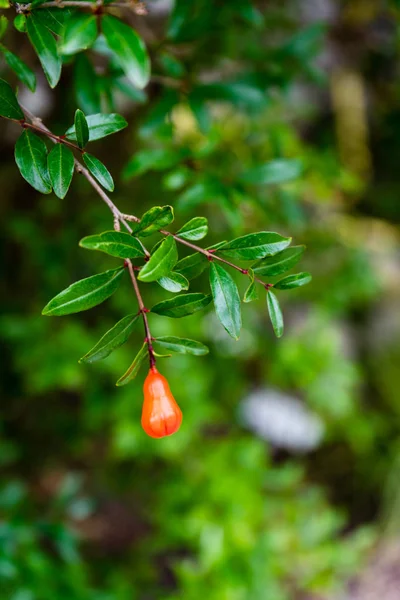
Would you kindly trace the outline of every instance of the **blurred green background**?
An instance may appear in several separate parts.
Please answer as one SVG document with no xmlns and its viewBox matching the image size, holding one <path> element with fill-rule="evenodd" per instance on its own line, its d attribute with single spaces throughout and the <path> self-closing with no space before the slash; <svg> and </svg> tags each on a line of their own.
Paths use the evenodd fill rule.
<svg viewBox="0 0 400 600">
<path fill-rule="evenodd" d="M 140 426 L 143 372 L 130 386 L 117 389 L 114 384 L 131 362 L 144 337 L 139 327 L 128 343 L 100 364 L 78 366 L 78 361 L 117 320 L 136 310 L 136 300 L 128 282 L 106 303 L 86 313 L 53 319 L 39 315 L 46 302 L 72 282 L 116 265 L 114 259 L 78 248 L 80 238 L 112 228 L 109 212 L 85 181 L 76 178 L 65 201 L 36 193 L 21 178 L 13 161 L 13 147 L 20 130 L 12 123 L 0 122 L 1 260 L 0 580 L 0 600 L 306 600 L 350 598 L 400 598 L 400 551 L 394 552 L 394 593 L 388 580 L 372 596 L 362 595 L 363 578 L 373 555 L 379 559 L 400 533 L 400 263 L 399 259 L 400 127 L 400 3 L 374 0 L 195 1 L 173 7 L 169 0 L 148 1 L 149 15 L 132 19 L 149 46 L 154 74 L 145 95 L 120 84 L 120 91 L 109 92 L 114 75 L 95 64 L 102 81 L 95 99 L 79 79 L 79 62 L 66 67 L 58 90 L 50 92 L 42 74 L 35 97 L 21 88 L 22 101 L 57 133 L 70 125 L 77 104 L 89 113 L 100 97 L 103 110 L 123 113 L 131 125 L 123 132 L 96 143 L 95 150 L 116 178 L 115 203 L 125 212 L 140 215 L 151 206 L 169 204 L 175 207 L 177 228 L 194 215 L 205 215 L 211 224 L 207 245 L 252 231 L 270 230 L 293 236 L 295 243 L 308 245 L 301 270 L 310 270 L 314 279 L 309 286 L 282 296 L 286 328 L 283 339 L 276 341 L 269 322 L 264 298 L 243 307 L 244 326 L 240 342 L 232 342 L 209 310 L 178 321 L 151 315 L 152 335 L 180 335 L 204 341 L 212 350 L 206 358 L 177 356 L 159 362 L 185 417 L 179 434 L 163 440 L 147 439 Z M 299 177 L 282 185 L 263 179 L 262 164 L 277 158 L 299 159 L 303 168 Z M 148 307 L 169 295 L 155 285 L 141 285 Z M 32 66 L 36 60 L 22 35 L 14 31 L 14 45 Z M 255 176 L 245 185 L 237 180 L 242 169 L 254 169 Z M 193 282 L 193 292 L 206 290 L 207 276 Z"/>
</svg>

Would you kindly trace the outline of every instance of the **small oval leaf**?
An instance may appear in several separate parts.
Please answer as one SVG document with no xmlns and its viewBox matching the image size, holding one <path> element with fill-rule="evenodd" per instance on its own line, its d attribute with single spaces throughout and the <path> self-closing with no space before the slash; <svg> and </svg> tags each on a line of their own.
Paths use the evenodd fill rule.
<svg viewBox="0 0 400 600">
<path fill-rule="evenodd" d="M 24 120 L 24 115 L 19 105 L 16 97 L 10 85 L 4 80 L 0 78 L 0 116 L 11 119 Z"/>
<path fill-rule="evenodd" d="M 294 267 L 300 260 L 305 250 L 305 246 L 293 246 L 282 251 L 270 257 L 262 259 L 253 265 L 253 270 L 255 274 L 265 276 L 274 276 L 282 274 Z"/>
<path fill-rule="evenodd" d="M 162 242 L 151 256 L 149 260 L 140 271 L 138 277 L 139 281 L 150 282 L 155 281 L 169 274 L 175 265 L 178 259 L 178 254 L 175 239 L 171 236 L 167 236 Z"/>
<path fill-rule="evenodd" d="M 183 226 L 177 233 L 178 236 L 182 238 L 190 241 L 194 241 L 199 240 L 203 238 L 207 235 L 208 231 L 208 220 L 204 217 L 195 217 Z"/>
<path fill-rule="evenodd" d="M 190 354 L 196 356 L 200 356 L 205 355 L 209 353 L 208 347 L 201 343 L 197 341 L 189 339 L 176 337 L 172 336 L 166 336 L 162 337 L 155 338 L 154 343 L 155 345 L 159 345 L 174 353 L 183 354 Z"/>
<path fill-rule="evenodd" d="M 277 253 L 285 249 L 291 242 L 291 238 L 286 238 L 274 232 L 258 232 L 260 233 L 249 234 L 236 239 L 226 244 L 219 251 L 224 255 L 242 260 L 251 260 L 260 259 Z"/>
<path fill-rule="evenodd" d="M 161 278 L 157 280 L 157 283 L 166 290 L 172 293 L 178 293 L 184 290 L 189 289 L 189 282 L 182 274 L 174 272 L 170 272 L 168 275 Z"/>
<path fill-rule="evenodd" d="M 89 130 L 87 121 L 85 116 L 83 112 L 78 108 L 75 113 L 74 125 L 75 127 L 76 137 L 78 145 L 82 150 L 85 147 L 89 140 Z"/>
<path fill-rule="evenodd" d="M 285 290 L 297 288 L 305 285 L 309 283 L 312 279 L 311 273 L 304 272 L 297 274 L 288 276 L 284 278 L 277 282 L 274 286 L 277 289 Z"/>
<path fill-rule="evenodd" d="M 113 328 L 109 330 L 89 352 L 78 361 L 81 363 L 92 363 L 103 359 L 107 357 L 115 350 L 126 342 L 134 329 L 135 324 L 140 315 L 136 314 L 134 315 L 129 315 L 120 320 Z"/>
<path fill-rule="evenodd" d="M 219 264 L 211 263 L 210 268 L 210 281 L 214 304 L 216 313 L 221 323 L 231 337 L 237 340 L 239 337 L 242 323 L 241 318 L 241 305 L 240 298 L 237 286 L 230 274 L 222 267 Z"/>
<path fill-rule="evenodd" d="M 279 303 L 278 299 L 270 289 L 267 294 L 267 302 L 268 310 L 270 318 L 275 334 L 279 338 L 283 335 L 284 327 L 283 317 Z"/>
<path fill-rule="evenodd" d="M 98 113 L 100 114 L 95 114 L 86 116 L 86 120 L 89 128 L 89 140 L 90 142 L 98 140 L 122 130 L 127 126 L 127 122 L 124 117 L 116 113 L 104 114 Z M 75 127 L 74 125 L 67 130 L 65 134 L 67 138 L 73 141 L 77 141 Z"/>
<path fill-rule="evenodd" d="M 23 178 L 35 189 L 40 192 L 46 194 L 50 193 L 52 189 L 48 172 L 47 161 L 47 148 L 43 140 L 36 135 L 30 130 L 26 129 L 21 135 L 17 141 L 15 148 L 15 159 L 18 167 Z"/>
<path fill-rule="evenodd" d="M 58 54 L 56 42 L 53 36 L 42 22 L 40 16 L 34 11 L 27 16 L 26 21 L 27 34 L 31 43 L 37 54 L 42 66 L 43 70 L 51 88 L 55 87 L 60 79 L 62 64 L 61 58 Z"/>
<path fill-rule="evenodd" d="M 133 258 L 144 257 L 145 255 L 144 249 L 139 241 L 128 233 L 115 231 L 109 231 L 101 234 L 89 236 L 82 239 L 79 244 L 82 248 L 100 251 L 114 257 L 126 259 Z"/>
<path fill-rule="evenodd" d="M 91 173 L 104 188 L 108 191 L 112 192 L 114 189 L 114 182 L 112 177 L 110 173 L 104 164 L 98 159 L 89 153 L 85 152 L 83 155 L 83 159 L 87 167 Z"/>
<path fill-rule="evenodd" d="M 147 345 L 145 342 L 128 369 L 121 378 L 117 381 L 116 386 L 122 386 L 127 384 L 135 378 L 138 373 L 141 366 L 144 361 L 148 355 L 148 350 Z"/>
<path fill-rule="evenodd" d="M 36 77 L 34 73 L 26 63 L 13 53 L 0 44 L 0 49 L 3 54 L 6 61 L 8 65 L 14 72 L 22 83 L 24 83 L 33 93 L 36 87 Z M 0 108 L 1 111 L 1 105 Z"/>
<path fill-rule="evenodd" d="M 50 179 L 53 187 L 54 192 L 59 198 L 63 199 L 67 193 L 73 177 L 74 169 L 74 157 L 70 149 L 61 143 L 57 143 L 48 155 L 48 167 Z"/>
<path fill-rule="evenodd" d="M 157 304 L 151 309 L 151 312 L 161 315 L 173 318 L 181 318 L 192 314 L 203 309 L 210 303 L 212 299 L 211 295 L 206 295 L 199 293 L 190 293 L 188 294 L 183 294 Z"/>
<path fill-rule="evenodd" d="M 85 50 L 92 46 L 97 37 L 97 25 L 96 16 L 92 14 L 78 12 L 73 14 L 72 14 L 65 24 L 62 42 L 60 48 L 61 53 L 65 55 L 71 55 L 83 50 Z"/>
<path fill-rule="evenodd" d="M 172 223 L 174 219 L 174 212 L 171 206 L 167 205 L 162 207 L 158 206 L 153 207 L 143 215 L 139 222 L 133 226 L 133 232 L 139 236 L 144 237 L 152 234 Z"/>
</svg>

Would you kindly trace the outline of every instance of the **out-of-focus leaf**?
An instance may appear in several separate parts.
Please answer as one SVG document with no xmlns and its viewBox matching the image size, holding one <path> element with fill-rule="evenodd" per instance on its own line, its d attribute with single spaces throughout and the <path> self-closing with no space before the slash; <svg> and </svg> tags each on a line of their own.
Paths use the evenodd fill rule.
<svg viewBox="0 0 400 600">
<path fill-rule="evenodd" d="M 116 385 L 121 386 L 125 385 L 132 381 L 137 375 L 142 364 L 148 355 L 148 350 L 147 345 L 145 342 L 143 345 L 130 366 L 123 376 L 117 381 Z"/>
<path fill-rule="evenodd" d="M 60 79 L 62 64 L 54 37 L 43 23 L 40 16 L 40 11 L 35 11 L 27 16 L 26 23 L 27 31 L 29 39 L 37 54 L 41 63 L 43 70 L 51 88 L 55 87 Z"/>
<path fill-rule="evenodd" d="M 18 14 L 15 18 L 13 22 L 14 26 L 19 32 L 24 33 L 26 32 L 26 16 L 23 14 Z"/>
<path fill-rule="evenodd" d="M 181 318 L 192 314 L 205 308 L 212 300 L 212 296 L 199 293 L 190 293 L 188 294 L 182 294 L 171 299 L 163 301 L 155 305 L 151 310 L 151 312 L 161 315 L 173 318 Z"/>
<path fill-rule="evenodd" d="M 201 343 L 197 341 L 189 339 L 176 337 L 172 336 L 167 336 L 163 337 L 159 337 L 154 340 L 154 344 L 159 345 L 174 353 L 183 354 L 191 354 L 196 356 L 200 356 L 205 355 L 209 353 L 208 347 Z"/>
<path fill-rule="evenodd" d="M 36 135 L 30 130 L 24 130 L 17 142 L 15 148 L 15 160 L 22 176 L 28 183 L 38 191 L 42 193 L 47 194 L 51 192 L 51 184 L 48 171 L 47 160 L 47 148 L 43 140 Z"/>
<path fill-rule="evenodd" d="M 88 236 L 82 239 L 79 243 L 80 246 L 86 249 L 97 250 L 112 256 L 125 259 L 132 258 L 144 257 L 145 254 L 142 246 L 138 240 L 126 232 L 108 231 L 98 235 Z"/>
<path fill-rule="evenodd" d="M 256 263 L 252 267 L 255 274 L 265 276 L 275 276 L 286 272 L 295 266 L 301 258 L 305 250 L 305 246 L 293 246 L 282 251 L 272 256 L 260 260 Z"/>
<path fill-rule="evenodd" d="M 122 130 L 127 126 L 127 121 L 121 115 L 114 113 L 108 114 L 95 114 L 87 116 L 86 119 L 89 130 L 89 141 L 95 141 Z M 75 141 L 77 140 L 75 126 L 72 126 L 67 130 L 65 134 L 68 139 Z"/>
<path fill-rule="evenodd" d="M 104 164 L 98 159 L 89 153 L 85 152 L 83 155 L 83 159 L 87 167 L 91 173 L 104 188 L 108 191 L 112 192 L 114 189 L 114 182 L 112 177 L 110 173 Z"/>
<path fill-rule="evenodd" d="M 9 119 L 24 120 L 24 115 L 19 105 L 16 97 L 10 85 L 4 80 L 0 78 L 0 115 Z"/>
<path fill-rule="evenodd" d="M 71 55 L 83 50 L 85 50 L 92 46 L 97 37 L 97 20 L 95 15 L 82 12 L 75 12 L 66 22 L 63 31 L 62 41 L 60 47 L 60 52 L 65 55 Z"/>
<path fill-rule="evenodd" d="M 70 149 L 61 143 L 57 143 L 48 155 L 48 169 L 51 183 L 55 194 L 62 199 L 66 196 L 71 183 L 74 171 L 74 157 Z"/>
<path fill-rule="evenodd" d="M 187 152 L 164 148 L 158 148 L 160 149 L 144 150 L 136 153 L 124 168 L 123 173 L 123 177 L 127 180 L 145 173 L 151 170 L 163 170 L 171 168 L 181 161 L 187 154 Z"/>
<path fill-rule="evenodd" d="M 6 16 L 5 15 L 1 15 L 0 18 L 0 39 L 3 37 L 7 29 L 8 25 L 8 21 Z"/>
<path fill-rule="evenodd" d="M 0 43 L 0 50 L 3 54 L 6 61 L 8 65 L 15 73 L 21 82 L 25 84 L 33 93 L 36 87 L 36 77 L 34 73 L 26 63 L 13 53 L 11 52 Z"/>
<path fill-rule="evenodd" d="M 149 260 L 139 272 L 138 279 L 145 282 L 150 282 L 158 280 L 162 277 L 167 276 L 172 270 L 178 259 L 178 254 L 175 239 L 171 236 L 166 237 L 152 255 Z"/>
<path fill-rule="evenodd" d="M 101 109 L 101 100 L 98 85 L 98 79 L 93 66 L 86 54 L 82 53 L 75 58 L 74 80 L 75 93 L 77 104 L 86 114 L 98 113 Z M 90 117 L 86 117 L 89 128 L 89 141 L 93 141 L 92 133 L 90 129 Z M 74 138 L 67 136 L 70 140 L 76 138 L 74 131 Z"/>
<path fill-rule="evenodd" d="M 37 13 L 40 19 L 41 23 L 47 27 L 50 31 L 56 35 L 60 36 L 63 32 L 64 27 L 65 23 L 71 15 L 71 11 L 65 7 L 61 10 L 58 8 L 41 8 L 39 13 Z"/>
<path fill-rule="evenodd" d="M 210 281 L 213 298 L 216 313 L 221 323 L 231 337 L 237 340 L 239 337 L 242 323 L 241 318 L 241 302 L 237 286 L 230 274 L 222 267 L 219 264 L 211 263 L 210 268 Z"/>
<path fill-rule="evenodd" d="M 291 238 L 286 238 L 274 232 L 258 232 L 260 233 L 249 234 L 236 239 L 224 245 L 219 251 L 221 254 L 242 260 L 251 260 L 263 258 L 267 256 L 273 255 L 285 249 L 291 242 Z"/>
<path fill-rule="evenodd" d="M 277 159 L 250 169 L 246 171 L 241 175 L 240 180 L 244 183 L 257 185 L 276 184 L 281 184 L 296 179 L 302 174 L 303 168 L 302 161 L 295 159 Z"/>
<path fill-rule="evenodd" d="M 88 353 L 79 360 L 80 363 L 92 363 L 96 361 L 101 360 L 107 357 L 115 350 L 126 342 L 134 329 L 135 324 L 140 315 L 136 314 L 134 315 L 129 315 L 120 320 L 114 327 L 110 329 Z"/>
<path fill-rule="evenodd" d="M 133 232 L 140 237 L 144 237 L 152 234 L 167 226 L 173 222 L 174 218 L 174 212 L 171 206 L 167 205 L 162 207 L 158 206 L 153 207 L 143 215 L 139 223 L 133 224 Z"/>
<path fill-rule="evenodd" d="M 277 289 L 285 290 L 292 289 L 303 286 L 309 283 L 312 279 L 311 273 L 304 272 L 297 274 L 288 276 L 284 278 L 277 282 L 274 286 Z"/>
<path fill-rule="evenodd" d="M 207 235 L 208 231 L 208 220 L 204 217 L 195 217 L 183 226 L 177 233 L 178 236 L 183 238 L 187 240 L 194 241 L 199 240 L 203 238 Z"/>
<path fill-rule="evenodd" d="M 118 268 L 101 273 L 79 281 L 71 285 L 51 300 L 43 309 L 42 314 L 48 316 L 62 316 L 87 310 L 101 303 L 108 298 L 115 292 L 119 285 L 124 272 L 124 268 Z"/>
<path fill-rule="evenodd" d="M 284 327 L 283 317 L 279 303 L 278 299 L 270 289 L 267 294 L 267 302 L 268 310 L 270 318 L 275 334 L 279 338 L 283 335 Z"/>
<path fill-rule="evenodd" d="M 78 145 L 81 149 L 85 147 L 89 140 L 89 129 L 87 121 L 85 116 L 83 112 L 78 108 L 75 113 L 74 126 L 76 134 L 76 138 Z"/>
<path fill-rule="evenodd" d="M 142 90 L 147 84 L 150 77 L 150 62 L 144 42 L 132 28 L 113 16 L 109 15 L 102 16 L 102 30 L 108 45 L 115 55 L 116 58 L 127 76 L 135 86 Z"/>
<path fill-rule="evenodd" d="M 172 293 L 178 293 L 189 288 L 189 282 L 181 273 L 171 272 L 166 276 L 162 277 L 156 281 L 162 287 L 168 291 Z"/>
</svg>

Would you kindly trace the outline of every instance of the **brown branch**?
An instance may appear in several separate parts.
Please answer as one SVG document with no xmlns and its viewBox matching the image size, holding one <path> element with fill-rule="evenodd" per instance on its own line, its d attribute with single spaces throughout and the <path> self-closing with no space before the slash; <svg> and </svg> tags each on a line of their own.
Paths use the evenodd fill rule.
<svg viewBox="0 0 400 600">
<path fill-rule="evenodd" d="M 24 14 L 31 11 L 33 9 L 57 8 L 61 9 L 69 7 L 82 8 L 89 8 L 95 11 L 100 8 L 107 7 L 126 8 L 132 10 L 139 15 L 147 15 L 147 10 L 144 3 L 133 0 L 125 2 L 118 1 L 114 2 L 106 3 L 101 0 L 97 0 L 96 2 L 73 0 L 53 0 L 51 1 L 45 2 L 37 6 L 33 6 L 32 3 L 26 4 L 14 3 L 14 6 L 18 14 Z"/>
<path fill-rule="evenodd" d="M 133 263 L 129 259 L 124 262 L 128 267 L 132 283 L 137 299 L 139 308 L 139 312 L 141 313 L 143 320 L 146 338 L 145 341 L 147 345 L 149 357 L 150 367 L 154 366 L 156 362 L 154 351 L 152 344 L 152 338 L 149 326 L 147 315 L 149 311 L 145 306 L 142 298 L 137 280 L 135 275 Z"/>
</svg>

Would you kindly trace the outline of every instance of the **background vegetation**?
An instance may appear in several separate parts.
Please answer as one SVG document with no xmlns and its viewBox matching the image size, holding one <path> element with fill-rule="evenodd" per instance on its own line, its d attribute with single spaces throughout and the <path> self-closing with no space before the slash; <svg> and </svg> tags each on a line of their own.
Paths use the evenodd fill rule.
<svg viewBox="0 0 400 600">
<path fill-rule="evenodd" d="M 69 283 L 115 265 L 111 258 L 77 248 L 81 237 L 110 229 L 110 214 L 84 179 L 75 178 L 66 200 L 37 193 L 18 174 L 12 154 L 19 127 L 0 121 L 1 243 L 2 268 L 1 293 L 0 550 L 0 597 L 6 600 L 176 600 L 296 600 L 300 598 L 336 598 L 365 565 L 378 543 L 399 533 L 399 269 L 398 253 L 400 133 L 399 42 L 400 7 L 397 2 L 302 0 L 260 2 L 195 0 L 191 2 L 148 1 L 148 15 L 124 14 L 146 41 L 154 67 L 150 84 L 141 92 L 102 60 L 102 38 L 94 50 L 66 59 L 60 84 L 51 92 L 26 37 L 9 27 L 7 42 L 38 74 L 36 95 L 21 86 L 19 97 L 57 133 L 70 126 L 77 105 L 87 113 L 116 110 L 128 119 L 129 128 L 93 146 L 116 179 L 115 203 L 125 212 L 139 214 L 154 205 L 173 204 L 178 227 L 199 213 L 210 220 L 209 244 L 263 228 L 294 236 L 295 243 L 308 245 L 303 267 L 313 274 L 313 284 L 282 297 L 286 323 L 285 337 L 275 340 L 263 298 L 245 307 L 242 337 L 234 343 L 210 314 L 197 314 L 179 321 L 152 316 L 155 335 L 181 335 L 201 340 L 212 348 L 207 357 L 174 356 L 160 364 L 185 415 L 180 433 L 162 441 L 148 439 L 140 428 L 142 378 L 118 390 L 113 384 L 129 364 L 144 336 L 138 327 L 128 343 L 100 364 L 79 366 L 78 361 L 119 318 L 137 310 L 130 286 L 93 311 L 55 320 L 39 316 L 45 303 Z M 288 158 L 294 173 L 271 177 L 262 167 L 268 160 Z M 161 288 L 146 285 L 145 300 L 150 305 L 169 297 Z M 95 88 L 88 72 L 88 56 L 100 76 Z"/>
</svg>

